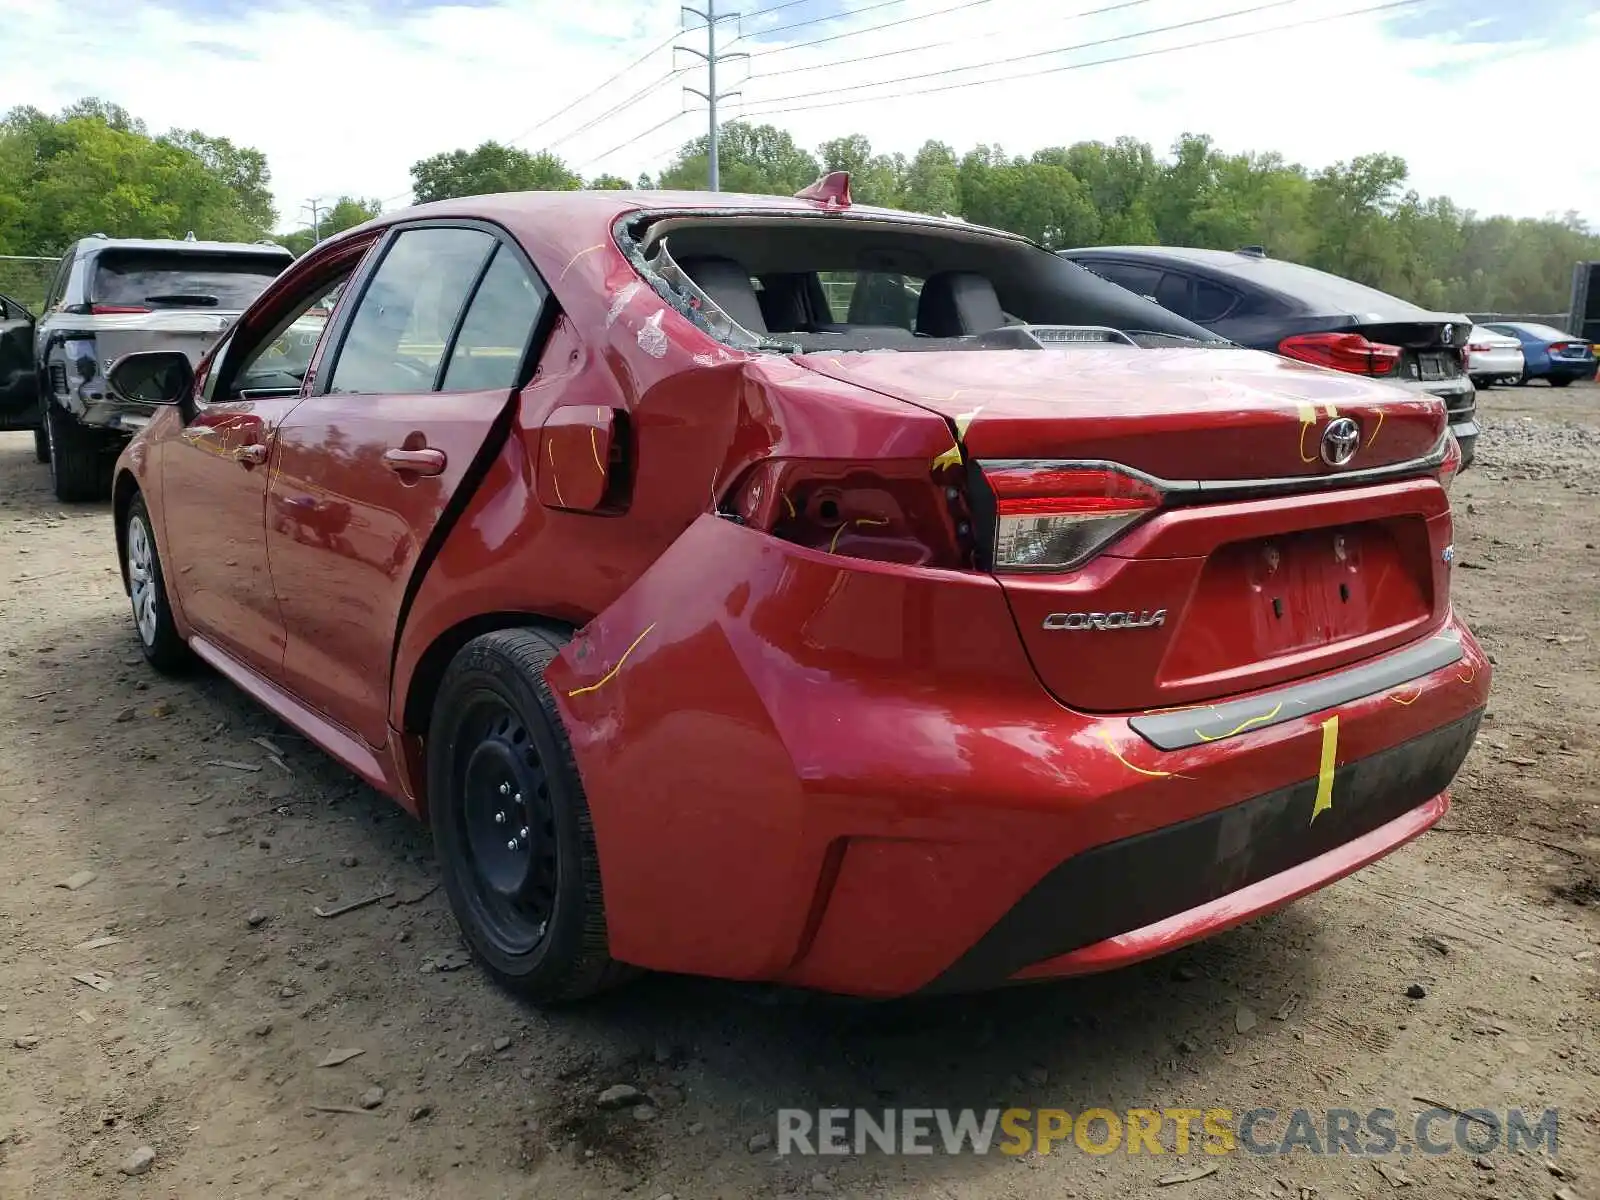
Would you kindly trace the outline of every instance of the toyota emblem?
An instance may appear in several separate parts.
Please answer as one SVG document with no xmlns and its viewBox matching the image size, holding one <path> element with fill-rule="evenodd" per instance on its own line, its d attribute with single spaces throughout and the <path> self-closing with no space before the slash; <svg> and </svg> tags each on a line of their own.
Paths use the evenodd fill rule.
<svg viewBox="0 0 1600 1200">
<path fill-rule="evenodd" d="M 1331 421 L 1324 431 L 1321 439 L 1320 456 L 1328 466 L 1341 467 L 1349 463 L 1355 455 L 1360 443 L 1360 428 L 1356 421 L 1346 416 Z"/>
</svg>

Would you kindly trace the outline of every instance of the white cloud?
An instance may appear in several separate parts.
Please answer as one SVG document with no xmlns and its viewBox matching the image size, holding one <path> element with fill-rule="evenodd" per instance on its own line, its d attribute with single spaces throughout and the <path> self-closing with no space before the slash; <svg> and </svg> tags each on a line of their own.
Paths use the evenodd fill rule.
<svg viewBox="0 0 1600 1200">
<path fill-rule="evenodd" d="M 931 137 L 964 149 L 983 140 L 1023 153 L 1047 145 L 1133 134 L 1163 150 L 1183 131 L 1210 133 L 1225 149 L 1275 150 L 1313 167 L 1379 149 L 1404 155 L 1420 192 L 1445 194 L 1481 212 L 1539 215 L 1574 208 L 1600 219 L 1600 161 L 1593 130 L 1581 122 L 1600 39 L 1600 20 L 1592 15 L 1558 46 L 1458 43 L 1395 35 L 1376 14 L 1176 52 L 985 86 L 888 99 L 884 94 L 1143 52 L 1367 7 L 1377 0 L 1293 0 L 1266 11 L 1067 54 L 876 89 L 840 89 L 1101 39 L 1253 7 L 1266 0 L 1151 0 L 1097 17 L 1067 21 L 1067 15 L 1111 0 L 1057 0 L 1058 8 L 1022 0 L 991 0 L 970 9 L 808 48 L 766 54 L 724 68 L 744 94 L 728 114 L 853 98 L 865 102 L 772 115 L 808 147 L 844 132 L 864 132 L 878 149 L 911 151 Z M 306 197 L 347 193 L 403 200 L 413 160 L 438 151 L 527 133 L 521 144 L 539 149 L 673 67 L 666 50 L 543 131 L 537 125 L 675 29 L 676 0 L 524 0 L 497 8 L 444 8 L 382 21 L 331 5 L 252 10 L 240 19 L 183 16 L 151 2 L 117 9 L 115 19 L 85 20 L 81 5 L 59 0 L 0 0 L 0 107 L 26 103 L 52 110 L 90 93 L 121 104 L 156 128 L 198 127 L 266 151 L 286 226 Z M 587 174 L 606 170 L 629 177 L 662 164 L 680 142 L 704 129 L 704 115 L 687 115 L 597 162 L 592 159 L 683 109 L 679 83 L 705 86 L 697 69 L 555 149 Z M 861 26 L 952 7 L 958 0 L 911 0 L 855 20 Z M 781 35 L 802 42 L 852 28 L 848 17 Z M 937 42 L 951 43 L 854 65 L 839 60 Z M 739 47 L 764 52 L 776 44 L 751 38 Z M 773 0 L 743 0 L 747 10 Z"/>
</svg>

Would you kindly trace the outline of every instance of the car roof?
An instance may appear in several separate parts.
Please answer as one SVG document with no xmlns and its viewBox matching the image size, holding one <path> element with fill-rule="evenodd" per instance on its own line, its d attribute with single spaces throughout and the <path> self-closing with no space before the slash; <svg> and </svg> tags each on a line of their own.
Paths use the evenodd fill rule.
<svg viewBox="0 0 1600 1200">
<path fill-rule="evenodd" d="M 292 253 L 285 247 L 277 243 L 257 242 L 233 242 L 178 239 L 151 239 L 88 237 L 79 240 L 78 246 L 85 250 L 123 249 L 173 252 L 253 254 L 274 257 L 292 257 Z"/>
<path fill-rule="evenodd" d="M 1573 336 L 1555 327 L 1536 322 L 1518 321 L 1498 321 L 1493 324 L 1518 329 L 1537 337 L 1549 340 L 1574 340 Z"/>
</svg>

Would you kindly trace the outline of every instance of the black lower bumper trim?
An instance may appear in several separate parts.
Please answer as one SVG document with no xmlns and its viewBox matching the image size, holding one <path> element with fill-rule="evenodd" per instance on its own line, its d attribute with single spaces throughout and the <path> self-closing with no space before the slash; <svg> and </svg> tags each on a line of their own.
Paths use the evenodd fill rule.
<svg viewBox="0 0 1600 1200">
<path fill-rule="evenodd" d="M 1027 893 L 977 943 L 924 990 L 931 992 L 969 991 L 998 985 L 1027 966 L 1143 927 L 1214 900 L 1307 861 L 1388 823 L 1446 789 L 1469 751 L 1482 715 L 1476 713 L 1380 753 L 1342 765 L 1334 774 L 1332 807 L 1311 820 L 1318 782 L 1315 777 L 1187 821 L 1100 846 L 1061 862 Z"/>
</svg>

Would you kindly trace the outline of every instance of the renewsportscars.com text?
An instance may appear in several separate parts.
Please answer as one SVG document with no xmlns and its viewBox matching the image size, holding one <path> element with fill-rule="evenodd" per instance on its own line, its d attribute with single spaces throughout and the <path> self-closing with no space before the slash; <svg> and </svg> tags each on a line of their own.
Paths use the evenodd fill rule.
<svg viewBox="0 0 1600 1200">
<path fill-rule="evenodd" d="M 777 1116 L 777 1152 L 786 1155 L 862 1155 L 873 1152 L 897 1155 L 968 1155 L 1079 1152 L 1089 1154 L 1292 1154 L 1373 1156 L 1465 1154 L 1471 1156 L 1522 1149 L 1557 1156 L 1559 1110 L 1427 1108 L 1407 1118 L 1394 1109 L 1210 1108 L 1059 1109 L 779 1109 Z"/>
</svg>

